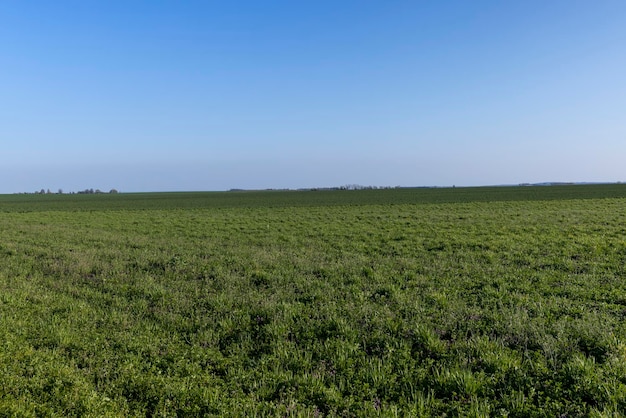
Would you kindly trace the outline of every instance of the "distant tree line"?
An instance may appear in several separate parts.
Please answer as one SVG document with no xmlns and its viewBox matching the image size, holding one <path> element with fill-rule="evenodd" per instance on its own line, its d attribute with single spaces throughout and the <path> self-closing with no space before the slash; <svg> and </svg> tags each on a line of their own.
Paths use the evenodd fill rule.
<svg viewBox="0 0 626 418">
<path fill-rule="evenodd" d="M 263 189 L 269 191 L 287 191 L 291 190 L 304 191 L 325 191 L 348 190 L 368 190 L 397 189 L 402 187 L 400 186 L 375 186 L 371 185 L 367 186 L 356 184 L 350 184 L 346 185 L 332 187 L 316 187 L 310 188 L 288 189 L 289 188 L 281 189 L 273 189 L 275 188 Z M 250 189 L 233 188 L 228 191 L 233 192 L 249 191 Z"/>
<path fill-rule="evenodd" d="M 334 187 L 325 187 L 305 189 L 299 189 L 302 190 L 320 191 L 327 190 L 376 190 L 391 189 L 400 188 L 400 186 L 380 186 L 368 185 L 350 184 Z"/>
<path fill-rule="evenodd" d="M 115 189 L 111 189 L 110 191 L 106 192 L 99 190 L 101 189 L 97 189 L 89 188 L 91 189 L 87 189 L 80 191 L 76 192 L 72 191 L 67 194 L 115 194 L 120 193 Z M 64 191 L 62 189 L 58 189 L 57 193 L 53 193 L 50 189 L 41 189 L 40 191 L 36 191 L 32 193 L 35 194 L 64 194 Z"/>
<path fill-rule="evenodd" d="M 350 184 L 348 185 L 341 186 L 340 185 L 339 190 L 368 190 L 387 189 L 398 188 L 401 186 L 390 187 L 392 186 L 367 186 L 356 184 Z"/>
<path fill-rule="evenodd" d="M 103 194 L 106 193 L 98 189 L 94 190 L 93 188 L 89 189 L 86 189 L 82 191 L 77 192 L 77 194 Z M 116 194 L 119 192 L 115 189 L 112 189 L 107 193 L 112 194 Z"/>
</svg>

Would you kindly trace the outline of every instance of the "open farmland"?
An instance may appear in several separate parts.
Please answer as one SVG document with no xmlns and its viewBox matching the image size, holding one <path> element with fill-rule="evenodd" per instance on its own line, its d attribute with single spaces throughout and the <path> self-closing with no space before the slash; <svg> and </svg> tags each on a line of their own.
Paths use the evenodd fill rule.
<svg viewBox="0 0 626 418">
<path fill-rule="evenodd" d="M 92 195 L 11 195 L 0 199 L 0 416 L 482 416 L 541 417 L 620 416 L 626 409 L 626 185 L 295 192 L 248 192 Z"/>
</svg>

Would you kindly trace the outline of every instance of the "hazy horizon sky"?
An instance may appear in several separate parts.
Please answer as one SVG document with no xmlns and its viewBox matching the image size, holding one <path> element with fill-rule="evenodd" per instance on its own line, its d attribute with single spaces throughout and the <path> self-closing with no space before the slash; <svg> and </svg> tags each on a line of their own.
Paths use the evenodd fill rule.
<svg viewBox="0 0 626 418">
<path fill-rule="evenodd" d="M 0 193 L 29 192 L 41 189 L 148 191 L 208 190 L 318 187 L 354 184 L 385 186 L 464 186 L 551 181 L 626 181 L 626 2 L 565 0 L 512 2 L 496 1 L 237 1 L 6 1 L 0 2 Z"/>
</svg>

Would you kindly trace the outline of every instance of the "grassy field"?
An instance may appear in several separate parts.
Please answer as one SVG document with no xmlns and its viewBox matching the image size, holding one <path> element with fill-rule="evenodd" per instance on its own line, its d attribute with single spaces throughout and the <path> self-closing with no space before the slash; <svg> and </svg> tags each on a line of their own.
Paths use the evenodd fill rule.
<svg viewBox="0 0 626 418">
<path fill-rule="evenodd" d="M 295 192 L 243 192 L 94 195 L 0 195 L 0 416 L 401 416 L 618 417 L 626 412 L 626 185 Z"/>
</svg>

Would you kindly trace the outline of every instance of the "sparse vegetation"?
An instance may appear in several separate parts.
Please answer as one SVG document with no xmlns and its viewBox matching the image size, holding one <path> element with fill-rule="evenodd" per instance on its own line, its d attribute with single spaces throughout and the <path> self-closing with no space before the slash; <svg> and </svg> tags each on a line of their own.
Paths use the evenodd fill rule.
<svg viewBox="0 0 626 418">
<path fill-rule="evenodd" d="M 503 188 L 405 189 L 350 191 L 68 195 L 60 196 L 18 195 L 0 197 L 0 408 L 0 416 L 491 416 L 529 417 L 618 416 L 626 410 L 626 283 L 626 185 Z"/>
</svg>

